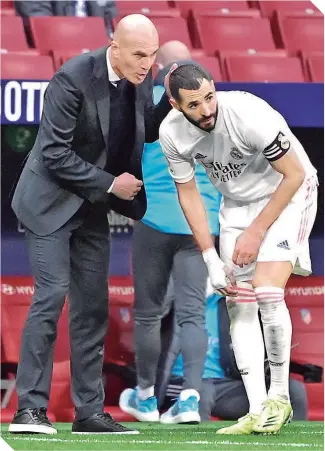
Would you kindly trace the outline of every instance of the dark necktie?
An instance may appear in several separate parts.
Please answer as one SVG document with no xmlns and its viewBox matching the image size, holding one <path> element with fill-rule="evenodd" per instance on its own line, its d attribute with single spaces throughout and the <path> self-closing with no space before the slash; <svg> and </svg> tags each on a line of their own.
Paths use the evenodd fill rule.
<svg viewBox="0 0 325 451">
<path fill-rule="evenodd" d="M 123 79 L 113 82 L 113 86 L 114 84 L 115 86 L 118 91 L 122 90 L 125 86 L 127 82 L 127 80 L 126 79 Z"/>
</svg>

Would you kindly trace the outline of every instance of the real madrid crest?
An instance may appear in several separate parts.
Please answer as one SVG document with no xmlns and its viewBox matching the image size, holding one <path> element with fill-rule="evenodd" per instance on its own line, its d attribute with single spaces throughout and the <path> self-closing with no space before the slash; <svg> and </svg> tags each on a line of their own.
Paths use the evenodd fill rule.
<svg viewBox="0 0 325 451">
<path fill-rule="evenodd" d="M 231 157 L 237 160 L 242 159 L 243 157 L 242 153 L 236 148 L 234 148 L 236 147 L 232 148 L 230 153 Z"/>
</svg>

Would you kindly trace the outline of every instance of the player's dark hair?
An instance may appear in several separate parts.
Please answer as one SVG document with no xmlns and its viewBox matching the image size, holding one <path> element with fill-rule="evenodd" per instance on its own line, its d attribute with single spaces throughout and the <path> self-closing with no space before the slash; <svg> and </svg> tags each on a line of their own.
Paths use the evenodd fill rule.
<svg viewBox="0 0 325 451">
<path fill-rule="evenodd" d="M 210 81 L 213 79 L 209 72 L 208 72 L 202 67 L 198 65 L 194 64 L 185 64 L 178 67 L 171 73 L 169 82 L 171 95 L 176 101 L 180 101 L 179 89 L 193 90 L 197 90 L 200 88 L 203 79 Z"/>
</svg>

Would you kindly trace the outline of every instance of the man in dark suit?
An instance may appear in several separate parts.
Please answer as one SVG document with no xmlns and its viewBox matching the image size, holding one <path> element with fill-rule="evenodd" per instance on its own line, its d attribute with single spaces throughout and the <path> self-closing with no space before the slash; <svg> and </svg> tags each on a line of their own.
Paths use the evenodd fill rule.
<svg viewBox="0 0 325 451">
<path fill-rule="evenodd" d="M 23 17 L 44 16 L 74 16 L 78 17 L 95 16 L 104 17 L 106 28 L 109 35 L 111 34 L 111 21 L 117 14 L 117 10 L 115 1 L 105 0 L 76 0 L 68 1 L 64 0 L 46 1 L 43 0 L 39 1 L 29 0 L 25 1 L 19 0 L 15 2 L 15 7 L 18 14 Z"/>
<path fill-rule="evenodd" d="M 11 206 L 25 227 L 28 249 L 35 282 L 35 293 L 23 333 L 20 360 L 17 373 L 18 410 L 9 428 L 9 432 L 57 433 L 46 416 L 52 372 L 53 353 L 57 324 L 66 296 L 69 292 L 69 317 L 72 379 L 71 392 L 77 415 L 71 430 L 76 433 L 129 433 L 134 432 L 116 423 L 109 414 L 103 412 L 104 393 L 102 383 L 103 345 L 107 330 L 108 310 L 108 289 L 107 282 L 109 247 L 110 243 L 107 211 L 112 209 L 133 219 L 141 219 L 146 210 L 146 196 L 142 180 L 141 160 L 144 141 L 151 142 L 158 138 L 159 125 L 170 109 L 168 97 L 164 96 L 157 106 L 153 105 L 151 68 L 158 48 L 158 34 L 152 22 L 143 15 L 130 15 L 119 21 L 111 46 L 73 58 L 61 67 L 50 82 L 45 95 L 43 113 L 36 141 L 18 182 Z"/>
</svg>

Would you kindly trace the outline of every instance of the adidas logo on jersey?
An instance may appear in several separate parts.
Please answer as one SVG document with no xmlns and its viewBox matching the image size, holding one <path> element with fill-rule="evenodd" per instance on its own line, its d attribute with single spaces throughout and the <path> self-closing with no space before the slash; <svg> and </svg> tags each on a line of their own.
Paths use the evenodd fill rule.
<svg viewBox="0 0 325 451">
<path fill-rule="evenodd" d="M 290 248 L 287 240 L 285 240 L 281 242 L 277 245 L 277 247 L 285 249 L 290 250 Z"/>
</svg>

